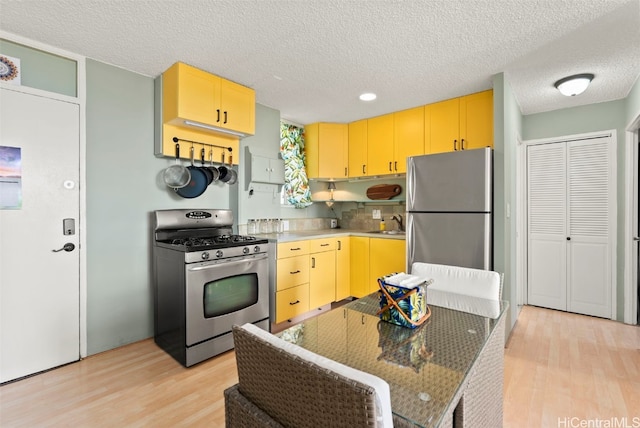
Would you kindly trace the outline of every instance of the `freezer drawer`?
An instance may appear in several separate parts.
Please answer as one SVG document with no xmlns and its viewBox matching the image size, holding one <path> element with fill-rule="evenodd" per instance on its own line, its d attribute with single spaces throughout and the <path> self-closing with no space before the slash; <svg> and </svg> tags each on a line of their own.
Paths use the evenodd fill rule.
<svg viewBox="0 0 640 428">
<path fill-rule="evenodd" d="M 491 270 L 492 266 L 492 214 L 474 213 L 408 213 L 407 222 L 407 271 L 410 272 L 410 268 L 413 262 L 423 262 Z"/>
</svg>

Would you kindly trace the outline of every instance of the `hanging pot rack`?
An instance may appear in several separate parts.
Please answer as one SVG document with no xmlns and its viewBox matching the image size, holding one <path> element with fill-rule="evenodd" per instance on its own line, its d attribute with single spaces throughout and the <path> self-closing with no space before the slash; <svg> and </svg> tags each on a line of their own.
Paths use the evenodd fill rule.
<svg viewBox="0 0 640 428">
<path fill-rule="evenodd" d="M 177 143 L 180 141 L 187 142 L 187 143 L 203 145 L 205 146 L 219 148 L 229 150 L 227 151 L 232 152 L 232 147 L 222 146 L 213 144 L 194 141 L 190 140 L 182 139 L 177 137 L 173 137 L 173 142 Z"/>
</svg>

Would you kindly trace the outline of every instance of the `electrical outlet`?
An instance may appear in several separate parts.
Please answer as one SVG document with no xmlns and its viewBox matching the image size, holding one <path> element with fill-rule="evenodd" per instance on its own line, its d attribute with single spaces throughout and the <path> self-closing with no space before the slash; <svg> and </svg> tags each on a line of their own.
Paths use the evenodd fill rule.
<svg viewBox="0 0 640 428">
<path fill-rule="evenodd" d="M 372 215 L 373 219 L 381 219 L 381 210 L 377 209 L 373 209 L 375 210 L 372 210 Z"/>
</svg>

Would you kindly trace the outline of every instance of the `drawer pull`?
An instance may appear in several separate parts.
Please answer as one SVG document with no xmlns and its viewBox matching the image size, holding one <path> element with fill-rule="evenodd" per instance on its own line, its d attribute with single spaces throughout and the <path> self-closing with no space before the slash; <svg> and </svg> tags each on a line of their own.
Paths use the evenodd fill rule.
<svg viewBox="0 0 640 428">
<path fill-rule="evenodd" d="M 294 301 L 296 302 L 291 302 L 288 304 L 293 305 L 300 303 L 300 301 L 298 300 Z"/>
<path fill-rule="evenodd" d="M 300 270 L 295 270 L 297 271 L 290 271 L 290 274 L 295 274 L 300 273 Z"/>
<path fill-rule="evenodd" d="M 291 251 L 297 251 L 302 249 L 299 247 L 295 247 L 297 248 L 290 248 Z"/>
<path fill-rule="evenodd" d="M 328 246 L 331 244 L 326 243 L 324 244 L 319 245 L 322 247 Z"/>
</svg>

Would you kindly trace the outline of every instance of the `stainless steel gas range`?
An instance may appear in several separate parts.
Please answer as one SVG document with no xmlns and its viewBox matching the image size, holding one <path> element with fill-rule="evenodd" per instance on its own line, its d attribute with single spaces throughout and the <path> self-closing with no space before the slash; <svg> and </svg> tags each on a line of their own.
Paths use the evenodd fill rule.
<svg viewBox="0 0 640 428">
<path fill-rule="evenodd" d="M 269 331 L 269 284 L 268 241 L 250 236 L 233 235 L 233 213 L 229 210 L 212 209 L 194 210 L 176 209 L 154 211 L 154 289 L 155 293 L 154 337 L 157 344 L 182 364 L 188 367 L 233 348 L 231 328 L 235 324 L 252 323 Z"/>
</svg>

